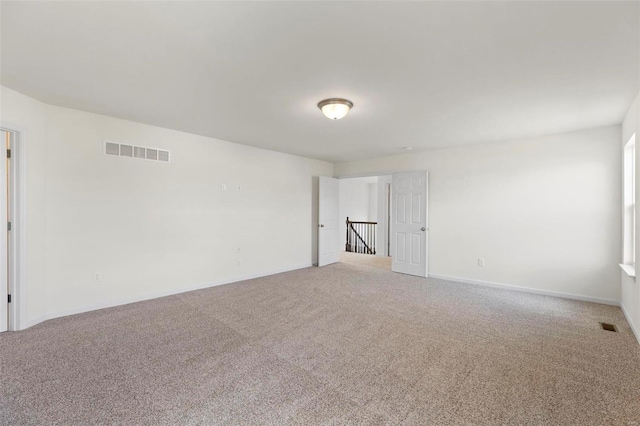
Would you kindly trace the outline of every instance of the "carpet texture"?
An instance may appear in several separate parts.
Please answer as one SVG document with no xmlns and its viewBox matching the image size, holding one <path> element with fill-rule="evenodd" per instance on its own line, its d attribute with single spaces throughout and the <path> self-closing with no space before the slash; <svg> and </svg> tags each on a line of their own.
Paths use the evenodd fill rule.
<svg viewBox="0 0 640 426">
<path fill-rule="evenodd" d="M 371 255 L 355 253 L 342 251 L 340 254 L 340 262 L 363 266 L 366 266 L 386 271 L 391 271 L 392 263 L 392 258 L 384 256 Z"/>
<path fill-rule="evenodd" d="M 640 348 L 617 307 L 395 274 L 370 267 L 340 263 L 321 268 L 311 268 L 48 321 L 25 331 L 0 334 L 0 424 L 110 424 L 133 425 L 230 424 L 263 424 L 578 425 L 640 425 Z M 616 324 L 619 334 L 602 330 L 598 324 L 602 321 Z"/>
</svg>

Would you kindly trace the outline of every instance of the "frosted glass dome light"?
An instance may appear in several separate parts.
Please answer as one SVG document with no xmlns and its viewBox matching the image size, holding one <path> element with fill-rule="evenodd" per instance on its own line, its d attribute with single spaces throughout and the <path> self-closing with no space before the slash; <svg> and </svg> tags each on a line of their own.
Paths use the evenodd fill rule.
<svg viewBox="0 0 640 426">
<path fill-rule="evenodd" d="M 348 100 L 339 98 L 329 98 L 331 99 L 326 99 L 318 103 L 318 106 L 326 117 L 333 120 L 337 120 L 345 117 L 353 106 L 352 102 Z"/>
</svg>

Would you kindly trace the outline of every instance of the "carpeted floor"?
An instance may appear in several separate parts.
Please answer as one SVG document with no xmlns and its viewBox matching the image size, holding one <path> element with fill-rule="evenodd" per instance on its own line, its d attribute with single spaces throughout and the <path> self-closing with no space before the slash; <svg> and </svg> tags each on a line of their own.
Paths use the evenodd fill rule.
<svg viewBox="0 0 640 426">
<path fill-rule="evenodd" d="M 341 251 L 340 254 L 340 262 L 363 266 L 366 266 L 386 271 L 391 271 L 392 257 L 371 255 Z"/>
<path fill-rule="evenodd" d="M 619 308 L 609 306 L 401 275 L 352 264 L 338 264 L 307 269 L 49 321 L 22 332 L 0 334 L 0 424 L 110 424 L 133 425 L 231 424 L 415 424 L 426 425 L 499 424 L 538 425 L 640 425 L 640 350 Z M 616 323 L 619 334 L 601 330 L 598 321 Z"/>
</svg>

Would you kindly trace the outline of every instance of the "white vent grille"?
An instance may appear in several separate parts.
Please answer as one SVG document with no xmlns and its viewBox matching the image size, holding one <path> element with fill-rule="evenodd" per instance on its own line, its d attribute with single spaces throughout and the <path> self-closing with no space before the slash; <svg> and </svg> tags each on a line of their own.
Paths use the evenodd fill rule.
<svg viewBox="0 0 640 426">
<path fill-rule="evenodd" d="M 105 145 L 105 154 L 108 155 L 113 155 L 118 156 L 119 154 L 119 144 L 110 142 L 106 142 Z"/>
<path fill-rule="evenodd" d="M 133 157 L 133 147 L 129 145 L 125 145 L 124 144 L 120 145 L 120 156 L 127 157 Z"/>
<path fill-rule="evenodd" d="M 146 153 L 146 159 L 151 160 L 157 160 L 158 158 L 158 150 L 150 148 L 147 148 Z"/>
<path fill-rule="evenodd" d="M 138 146 L 134 147 L 134 157 L 137 158 L 143 159 L 146 158 L 145 152 L 146 150 L 146 148 L 142 147 L 136 147 Z"/>
<path fill-rule="evenodd" d="M 104 155 L 116 156 L 157 161 L 168 163 L 170 162 L 170 151 L 154 148 L 142 147 L 116 143 L 109 141 L 104 141 Z"/>
</svg>

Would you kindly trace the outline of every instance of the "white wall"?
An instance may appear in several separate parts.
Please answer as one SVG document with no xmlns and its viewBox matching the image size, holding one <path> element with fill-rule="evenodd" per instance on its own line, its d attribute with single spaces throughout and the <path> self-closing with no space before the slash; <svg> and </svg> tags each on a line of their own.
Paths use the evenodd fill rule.
<svg viewBox="0 0 640 426">
<path fill-rule="evenodd" d="M 254 148 L 214 139 L 43 104 L 2 87 L 2 119 L 26 128 L 28 135 L 28 216 L 27 232 L 29 236 L 27 324 L 32 324 L 46 318 L 277 272 L 311 265 L 313 261 L 312 242 L 314 232 L 312 187 L 315 175 L 332 176 L 333 166 L 328 163 Z M 102 151 L 103 139 L 168 149 L 172 155 L 171 164 L 103 156 Z M 93 272 L 101 272 L 101 283 L 93 283 Z M 241 192 L 233 191 L 234 185 L 241 185 Z M 229 188 L 225 193 L 220 189 L 223 183 Z"/>
<path fill-rule="evenodd" d="M 349 176 L 425 169 L 430 171 L 429 206 L 429 262 L 431 275 L 510 285 L 615 303 L 620 300 L 620 271 L 617 265 L 621 256 L 621 166 L 620 125 L 524 140 L 519 140 L 424 152 L 360 161 L 335 164 L 335 176 Z M 485 258 L 485 267 L 478 267 L 478 258 Z"/>
<path fill-rule="evenodd" d="M 621 306 L 640 343 L 640 288 L 638 280 L 629 277 L 626 273 L 621 272 Z M 621 147 L 624 147 L 634 133 L 636 134 L 636 168 L 640 163 L 640 93 L 627 113 L 622 125 Z M 640 253 L 640 209 L 636 204 L 636 247 L 635 251 L 636 255 L 635 264 L 640 265 L 638 262 Z M 638 192 L 640 185 L 640 171 L 636 171 L 636 200 L 640 200 L 640 195 Z M 622 263 L 622 256 L 620 256 L 619 263 Z"/>
<path fill-rule="evenodd" d="M 345 250 L 346 236 L 346 219 L 348 216 L 351 221 L 371 221 L 370 216 L 370 185 L 377 183 L 377 177 L 365 177 L 367 178 L 341 179 L 339 182 L 339 204 L 339 248 L 340 252 Z"/>
<path fill-rule="evenodd" d="M 312 176 L 332 176 L 333 167 L 328 163 L 262 150 L 208 138 L 47 105 L 2 87 L 0 118 L 3 124 L 16 125 L 26 129 L 27 186 L 27 261 L 25 325 L 59 315 L 287 269 L 308 266 L 312 261 L 313 211 Z M 621 240 L 621 142 L 639 120 L 637 102 L 621 128 L 617 126 L 531 139 L 418 153 L 335 165 L 335 176 L 390 173 L 395 171 L 430 169 L 430 274 L 507 284 L 610 301 L 620 300 L 637 331 L 640 324 L 640 294 L 637 283 L 620 278 Z M 170 165 L 102 156 L 101 143 L 105 139 L 171 149 L 173 161 Z M 242 193 L 219 191 L 220 183 L 243 185 Z M 93 271 L 101 271 L 102 283 L 92 283 Z M 485 268 L 476 267 L 478 256 L 486 259 Z"/>
<path fill-rule="evenodd" d="M 368 221 L 377 222 L 378 216 L 378 182 L 368 184 L 369 198 Z"/>
</svg>

